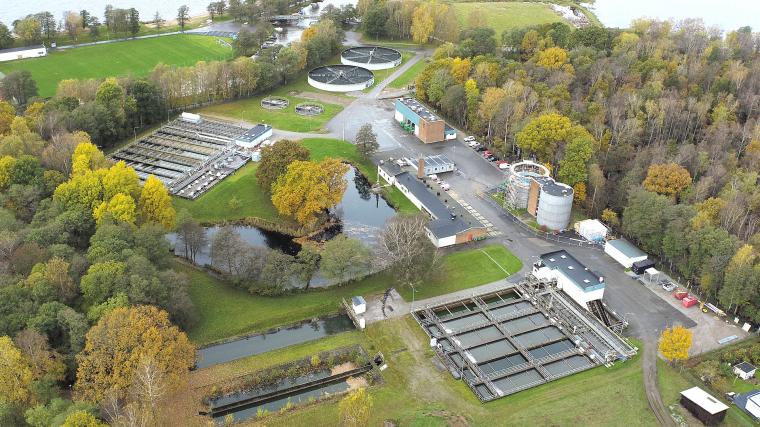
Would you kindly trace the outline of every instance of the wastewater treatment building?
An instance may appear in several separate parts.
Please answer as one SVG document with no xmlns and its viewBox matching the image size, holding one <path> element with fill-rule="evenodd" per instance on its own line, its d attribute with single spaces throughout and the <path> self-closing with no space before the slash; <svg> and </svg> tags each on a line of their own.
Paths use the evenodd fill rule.
<svg viewBox="0 0 760 427">
<path fill-rule="evenodd" d="M 456 138 L 456 130 L 447 125 L 445 121 L 439 116 L 415 99 L 411 98 L 398 98 L 395 102 L 395 112 L 394 117 L 396 121 L 406 128 L 424 143 L 435 143 Z"/>
</svg>

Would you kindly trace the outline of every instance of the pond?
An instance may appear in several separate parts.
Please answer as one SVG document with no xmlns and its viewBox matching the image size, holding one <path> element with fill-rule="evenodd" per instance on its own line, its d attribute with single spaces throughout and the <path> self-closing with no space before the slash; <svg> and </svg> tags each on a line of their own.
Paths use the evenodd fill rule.
<svg viewBox="0 0 760 427">
<path fill-rule="evenodd" d="M 340 225 L 329 232 L 330 236 L 341 233 L 349 237 L 357 239 L 370 246 L 375 244 L 387 220 L 395 215 L 395 210 L 389 205 L 385 199 L 371 191 L 371 183 L 358 171 L 352 167 L 345 176 L 348 185 L 341 202 L 334 210 L 334 214 L 341 218 Z M 300 251 L 300 245 L 293 241 L 293 237 L 285 234 L 265 230 L 251 226 L 233 226 L 244 241 L 253 246 L 264 247 L 280 250 L 293 256 Z M 210 242 L 221 227 L 207 227 L 208 244 L 196 255 L 196 263 L 200 265 L 210 264 Z M 184 245 L 175 245 L 175 255 L 184 256 Z M 171 233 L 166 236 L 173 246 L 176 242 L 176 234 Z"/>
<path fill-rule="evenodd" d="M 231 341 L 202 348 L 197 351 L 197 357 L 196 368 L 205 368 L 249 356 L 263 353 L 292 345 L 311 341 L 353 329 L 355 325 L 347 315 L 338 315 L 279 329 L 271 332 L 248 336 Z"/>
<path fill-rule="evenodd" d="M 338 8 L 350 4 L 356 5 L 356 0 L 325 0 L 319 3 L 314 3 L 303 8 L 301 12 L 304 18 L 295 26 L 288 26 L 282 27 L 282 31 L 278 35 L 277 43 L 286 45 L 294 41 L 299 41 L 304 30 L 318 21 L 321 11 L 330 4 Z"/>
<path fill-rule="evenodd" d="M 593 6 L 589 7 L 605 26 L 612 27 L 627 28 L 632 20 L 642 17 L 656 18 L 662 20 L 673 19 L 677 21 L 687 18 L 702 18 L 707 27 L 716 26 L 725 31 L 731 31 L 743 26 L 751 26 L 755 30 L 760 29 L 760 2 L 752 0 L 724 0 L 720 1 L 712 0 L 639 0 L 635 1 L 627 0 L 595 0 Z"/>
</svg>

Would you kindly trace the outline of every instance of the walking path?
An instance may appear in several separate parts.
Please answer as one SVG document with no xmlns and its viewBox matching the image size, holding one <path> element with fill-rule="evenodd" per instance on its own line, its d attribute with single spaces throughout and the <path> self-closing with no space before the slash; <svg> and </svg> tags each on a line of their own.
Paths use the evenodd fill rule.
<svg viewBox="0 0 760 427">
<path fill-rule="evenodd" d="M 398 68 L 389 76 L 379 83 L 368 93 L 364 96 L 365 98 L 376 99 L 378 98 L 380 94 L 386 87 L 389 84 L 411 67 L 418 62 L 424 58 L 426 52 L 417 52 L 414 57 L 408 60 L 405 64 Z"/>
<path fill-rule="evenodd" d="M 646 396 L 651 409 L 661 426 L 666 427 L 676 427 L 676 424 L 671 415 L 668 408 L 663 403 L 658 386 L 657 371 L 657 342 L 651 339 L 644 340 L 644 350 L 642 362 L 642 366 L 644 377 L 644 384 Z"/>
</svg>

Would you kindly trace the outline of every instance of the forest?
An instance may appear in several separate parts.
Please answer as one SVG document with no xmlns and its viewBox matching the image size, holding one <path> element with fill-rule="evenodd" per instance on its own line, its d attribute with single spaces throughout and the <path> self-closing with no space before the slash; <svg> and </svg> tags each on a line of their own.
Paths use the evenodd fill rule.
<svg viewBox="0 0 760 427">
<path fill-rule="evenodd" d="M 757 117 L 760 98 L 760 38 L 747 27 L 726 34 L 706 29 L 699 19 L 673 23 L 641 19 L 625 31 L 592 27 L 574 29 L 559 23 L 495 34 L 492 29 L 473 27 L 462 30 L 456 43 L 442 43 L 416 81 L 416 96 L 438 109 L 451 121 L 482 137 L 500 155 L 509 159 L 534 158 L 548 165 L 557 178 L 575 187 L 577 208 L 597 217 L 659 259 L 704 297 L 717 300 L 726 310 L 760 322 L 760 191 L 757 186 L 760 161 L 760 124 Z"/>
</svg>

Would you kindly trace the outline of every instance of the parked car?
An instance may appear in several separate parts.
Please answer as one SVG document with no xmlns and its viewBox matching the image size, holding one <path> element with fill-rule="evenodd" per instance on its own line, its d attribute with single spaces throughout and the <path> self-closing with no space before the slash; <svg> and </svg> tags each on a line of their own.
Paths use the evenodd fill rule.
<svg viewBox="0 0 760 427">
<path fill-rule="evenodd" d="M 438 182 L 439 179 L 437 175 L 435 174 L 431 174 L 433 175 L 429 175 L 429 177 L 432 181 L 437 182 Z"/>
<path fill-rule="evenodd" d="M 478 145 L 480 145 L 478 141 L 474 140 L 471 141 L 467 143 L 470 147 L 480 146 Z"/>
<path fill-rule="evenodd" d="M 491 156 L 493 154 L 490 150 L 486 150 L 483 152 L 483 156 L 486 157 Z"/>
<path fill-rule="evenodd" d="M 487 151 L 486 147 L 485 147 L 481 145 L 476 148 L 476 151 L 481 152 Z"/>
<path fill-rule="evenodd" d="M 475 137 L 473 136 L 468 136 L 464 138 L 465 143 L 466 142 L 470 142 L 475 140 Z"/>
<path fill-rule="evenodd" d="M 450 185 L 448 183 L 441 181 L 440 185 L 441 187 L 444 191 L 448 191 L 450 189 Z"/>
<path fill-rule="evenodd" d="M 677 287 L 677 285 L 671 282 L 666 282 L 662 283 L 662 289 L 666 291 L 666 292 L 670 292 L 674 291 Z"/>
<path fill-rule="evenodd" d="M 509 168 L 509 164 L 507 161 L 503 160 L 500 160 L 496 162 L 496 164 L 499 168 L 500 169 L 504 170 Z"/>
<path fill-rule="evenodd" d="M 494 155 L 489 155 L 491 156 L 487 156 L 486 159 L 491 162 L 495 162 L 497 159 Z"/>
<path fill-rule="evenodd" d="M 482 147 L 481 143 L 475 142 L 470 145 L 469 146 L 474 149 L 477 150 L 477 149 Z"/>
<path fill-rule="evenodd" d="M 490 155 L 497 161 L 501 161 L 501 158 L 497 155 L 493 153 Z"/>
</svg>

